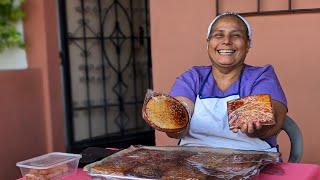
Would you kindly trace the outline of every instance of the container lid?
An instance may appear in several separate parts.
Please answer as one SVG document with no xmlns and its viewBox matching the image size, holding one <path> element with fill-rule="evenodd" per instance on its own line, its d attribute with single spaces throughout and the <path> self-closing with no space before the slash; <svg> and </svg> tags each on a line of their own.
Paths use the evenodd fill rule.
<svg viewBox="0 0 320 180">
<path fill-rule="evenodd" d="M 34 158 L 19 162 L 16 165 L 19 167 L 29 168 L 38 169 L 45 169 L 49 168 L 70 162 L 74 160 L 79 160 L 82 156 L 78 154 L 64 153 L 56 152 L 52 152 L 54 153 L 50 153 L 40 156 Z"/>
</svg>

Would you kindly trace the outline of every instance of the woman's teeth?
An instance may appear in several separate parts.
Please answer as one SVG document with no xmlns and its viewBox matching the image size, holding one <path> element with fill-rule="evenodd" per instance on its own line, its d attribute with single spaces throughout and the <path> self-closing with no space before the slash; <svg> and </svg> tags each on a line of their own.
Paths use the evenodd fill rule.
<svg viewBox="0 0 320 180">
<path fill-rule="evenodd" d="M 218 53 L 221 55 L 231 55 L 236 51 L 234 50 L 218 50 Z"/>
</svg>

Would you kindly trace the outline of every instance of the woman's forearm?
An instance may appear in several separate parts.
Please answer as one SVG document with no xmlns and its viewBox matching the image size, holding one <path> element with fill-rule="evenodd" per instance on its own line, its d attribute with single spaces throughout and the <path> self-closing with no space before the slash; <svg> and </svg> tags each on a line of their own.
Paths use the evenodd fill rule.
<svg viewBox="0 0 320 180">
<path fill-rule="evenodd" d="M 283 126 L 287 111 L 287 110 L 286 106 L 279 102 L 274 100 L 272 100 L 272 104 L 274 115 L 274 116 L 276 123 L 275 125 L 265 126 L 264 126 L 260 129 L 250 134 L 251 133 L 247 133 L 248 136 L 251 137 L 265 138 L 278 134 Z"/>
</svg>

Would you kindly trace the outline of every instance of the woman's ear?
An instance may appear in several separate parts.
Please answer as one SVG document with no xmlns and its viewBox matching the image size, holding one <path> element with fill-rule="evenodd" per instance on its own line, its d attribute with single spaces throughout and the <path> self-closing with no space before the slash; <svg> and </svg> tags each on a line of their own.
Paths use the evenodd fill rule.
<svg viewBox="0 0 320 180">
<path fill-rule="evenodd" d="M 246 53 L 248 53 L 250 48 L 251 48 L 250 45 L 250 41 L 248 41 L 246 51 Z"/>
<path fill-rule="evenodd" d="M 209 43 L 210 39 L 208 37 L 206 40 L 206 48 L 208 51 L 209 47 Z"/>
</svg>

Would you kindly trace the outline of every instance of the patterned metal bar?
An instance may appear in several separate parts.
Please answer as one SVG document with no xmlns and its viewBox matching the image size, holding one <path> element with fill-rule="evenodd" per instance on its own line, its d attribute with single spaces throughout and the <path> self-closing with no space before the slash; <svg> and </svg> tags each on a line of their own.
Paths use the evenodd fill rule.
<svg viewBox="0 0 320 180">
<path fill-rule="evenodd" d="M 290 0 L 288 0 L 288 10 L 292 10 L 292 1 Z"/>
<path fill-rule="evenodd" d="M 116 22 L 115 26 L 116 38 L 116 43 L 114 43 L 116 48 L 117 56 L 117 78 L 118 84 L 115 85 L 113 89 L 116 94 L 117 94 L 118 98 L 119 106 L 118 105 L 119 112 L 118 116 L 115 120 L 115 121 L 118 125 L 119 126 L 121 135 L 125 135 L 124 134 L 125 119 L 124 119 L 122 114 L 125 113 L 124 108 L 124 101 L 122 96 L 123 92 L 123 87 L 127 87 L 124 81 L 123 80 L 122 73 L 122 69 L 126 69 L 123 67 L 122 68 L 120 61 L 121 47 L 124 41 L 120 41 L 120 39 L 118 38 L 120 34 L 124 35 L 121 30 L 120 28 L 119 21 L 119 17 L 118 13 L 120 6 L 118 1 L 116 0 L 115 1 L 115 12 Z"/>
<path fill-rule="evenodd" d="M 67 61 L 67 60 L 69 56 L 69 50 L 68 46 L 69 42 L 67 38 L 66 39 L 66 35 L 68 31 L 66 16 L 66 4 L 64 0 L 60 0 L 58 1 L 59 9 L 59 16 L 60 26 L 59 26 L 61 34 L 61 55 L 63 70 L 63 74 L 64 78 L 63 79 L 64 93 L 66 97 L 70 97 L 72 96 L 71 91 L 72 87 L 71 86 L 71 80 L 70 82 L 71 76 L 70 71 L 64 70 L 66 69 L 70 69 L 70 61 Z M 65 112 L 66 126 L 67 132 L 66 130 L 67 142 L 67 152 L 71 152 L 72 147 L 74 144 L 74 135 L 72 130 L 73 128 L 73 121 L 69 121 L 74 118 L 73 117 L 73 110 L 72 112 L 73 107 L 72 100 L 71 102 L 70 98 L 65 98 Z"/>
<path fill-rule="evenodd" d="M 109 103 L 105 105 L 91 105 L 91 107 L 89 108 L 93 109 L 100 109 L 106 107 L 117 107 L 119 106 L 118 102 L 117 104 L 111 104 Z M 127 102 L 124 104 L 129 105 L 143 104 L 143 101 L 137 101 L 135 102 Z M 88 108 L 89 107 L 84 106 L 82 107 L 75 107 L 74 110 L 79 111 L 83 110 L 87 110 Z M 139 111 L 138 113 L 140 113 Z"/>
<path fill-rule="evenodd" d="M 147 56 L 150 57 L 151 57 L 151 42 L 149 30 L 149 19 L 148 21 L 149 14 L 149 10 L 148 12 L 149 3 L 148 5 L 149 1 L 147 0 L 145 0 L 145 8 L 144 6 L 146 16 L 145 17 L 146 30 L 147 40 L 147 46 L 146 44 L 147 50 Z M 148 74 L 152 74 L 151 70 L 152 68 L 152 64 L 150 58 L 147 62 L 148 68 L 147 70 Z M 148 87 L 151 88 L 152 88 L 152 81 L 151 76 L 148 76 Z"/>
<path fill-rule="evenodd" d="M 97 0 L 98 10 L 99 18 L 100 36 L 99 38 L 101 46 L 100 45 L 101 49 L 101 60 L 102 72 L 101 70 L 102 76 L 102 83 L 103 89 L 102 87 L 103 93 L 103 106 L 104 118 L 105 122 L 109 121 L 108 120 L 107 115 L 107 100 L 106 102 L 107 97 L 106 86 L 106 82 L 105 67 L 106 67 L 104 59 L 104 54 L 103 54 L 105 47 L 105 42 L 103 37 L 104 37 L 103 33 L 104 31 L 102 19 L 102 15 L 101 0 Z M 109 133 L 108 132 L 108 124 L 109 123 L 105 123 L 105 134 Z"/>
<path fill-rule="evenodd" d="M 240 15 L 245 16 L 252 16 L 267 15 L 271 15 L 288 14 L 296 14 L 313 13 L 318 13 L 320 12 L 320 8 L 314 8 L 312 9 L 300 9 L 284 10 L 268 11 L 253 12 L 239 13 Z"/>
<path fill-rule="evenodd" d="M 220 9 L 219 4 L 220 6 L 219 1 L 220 0 L 216 0 L 216 15 L 217 17 L 220 13 Z"/>
<path fill-rule="evenodd" d="M 292 8 L 292 0 L 288 0 L 288 9 L 282 10 L 275 10 L 265 11 L 261 10 L 261 0 L 257 0 L 257 7 L 256 11 L 250 12 L 239 12 L 240 15 L 245 16 L 251 16 L 268 15 L 287 14 L 292 14 L 311 13 L 318 13 L 320 12 L 320 8 L 310 8 L 304 9 Z M 216 15 L 222 14 L 221 13 L 220 4 L 224 2 L 219 0 L 216 0 Z"/>
<path fill-rule="evenodd" d="M 86 26 L 85 11 L 85 7 L 84 0 L 81 0 L 81 6 L 82 24 L 83 42 L 84 47 L 83 54 L 85 61 L 85 71 L 86 89 L 86 102 L 85 102 L 88 108 L 87 110 L 88 114 L 88 120 L 89 134 L 90 138 L 92 138 L 91 113 L 91 107 L 90 94 L 89 77 L 88 60 L 87 42 L 86 35 Z"/>
<path fill-rule="evenodd" d="M 133 77 L 134 95 L 134 102 L 136 103 L 138 102 L 137 93 L 137 88 L 136 67 L 136 53 L 137 52 L 133 51 L 132 55 L 132 59 Z M 130 30 L 133 34 L 134 33 L 134 29 L 133 25 L 134 21 L 133 7 L 133 3 L 132 0 L 130 0 L 130 15 L 132 19 L 131 20 L 130 26 Z M 139 111 L 137 106 L 135 106 L 135 123 L 137 127 L 138 121 L 138 113 Z M 135 40 L 132 35 L 131 38 L 131 43 L 133 47 L 135 44 Z"/>
</svg>

